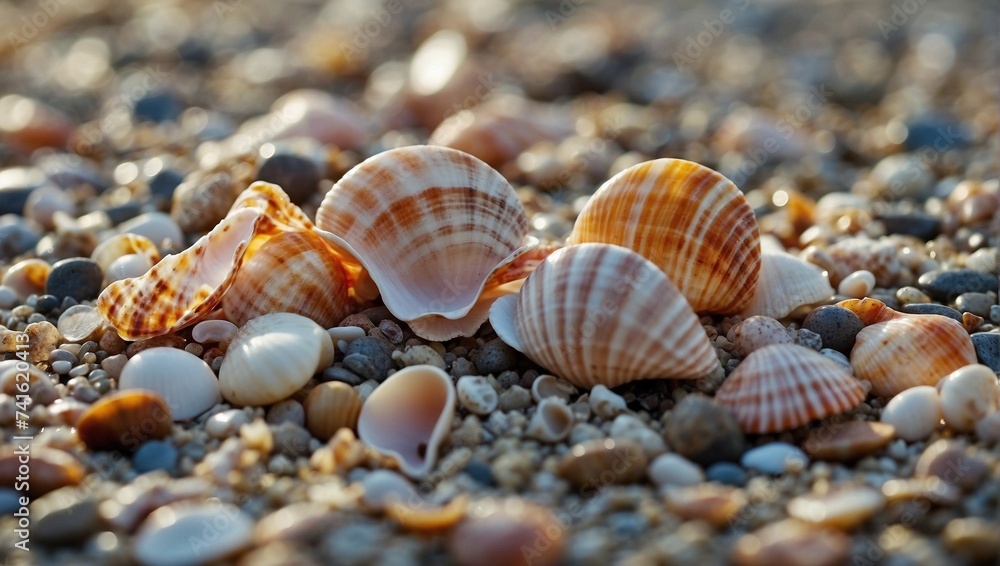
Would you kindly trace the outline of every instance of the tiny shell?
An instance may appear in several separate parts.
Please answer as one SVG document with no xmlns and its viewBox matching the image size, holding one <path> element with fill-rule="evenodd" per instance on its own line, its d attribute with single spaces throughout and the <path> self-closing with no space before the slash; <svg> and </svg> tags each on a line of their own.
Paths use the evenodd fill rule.
<svg viewBox="0 0 1000 566">
<path fill-rule="evenodd" d="M 742 311 L 743 316 L 758 315 L 768 316 L 777 319 L 785 317 L 800 307 L 821 302 L 831 298 L 835 294 L 825 274 L 821 269 L 790 254 L 770 249 L 766 249 L 761 256 L 759 277 L 752 299 Z"/>
<path fill-rule="evenodd" d="M 386 514 L 407 531 L 429 533 L 449 529 L 461 520 L 465 515 L 468 499 L 466 495 L 461 495 L 442 505 L 433 505 L 422 502 L 414 506 L 413 502 L 395 501 L 390 501 L 386 508 Z"/>
<path fill-rule="evenodd" d="M 788 503 L 788 512 L 791 517 L 810 523 L 847 530 L 856 528 L 885 507 L 885 498 L 880 491 L 866 486 L 849 486 L 821 494 L 807 494 L 796 497 Z"/>
<path fill-rule="evenodd" d="M 575 387 L 567 381 L 550 374 L 541 374 L 532 383 L 531 391 L 532 397 L 536 403 L 540 403 L 544 398 L 551 397 L 557 397 L 567 402 L 577 391 Z"/>
<path fill-rule="evenodd" d="M 598 384 L 591 389 L 588 399 L 588 404 L 595 414 L 606 420 L 610 420 L 628 408 L 625 399 L 621 396 L 615 393 L 603 385 Z"/>
<path fill-rule="evenodd" d="M 501 175 L 474 157 L 459 151 L 435 146 L 410 146 L 383 152 L 364 161 L 342 177 L 326 195 L 317 213 L 317 225 L 328 242 L 342 253 L 352 270 L 363 268 L 362 283 L 368 278 L 394 316 L 408 323 L 417 335 L 435 341 L 474 334 L 488 316 L 489 304 L 499 296 L 513 291 L 502 286 L 525 276 L 515 262 L 536 244 L 526 242 L 527 218 L 514 190 Z M 372 292 L 359 282 L 356 292 L 363 296 Z M 370 187 L 379 186 L 377 198 Z"/>
<path fill-rule="evenodd" d="M 936 385 L 943 377 L 960 368 L 977 362 L 975 348 L 968 334 L 961 324 L 947 317 L 936 315 L 912 315 L 895 312 L 880 301 L 873 299 L 851 299 L 837 304 L 854 312 L 867 326 L 858 334 L 850 356 L 851 364 L 858 378 L 870 381 L 873 395 L 890 397 L 917 385 Z"/>
<path fill-rule="evenodd" d="M 633 166 L 617 174 L 600 187 L 582 210 L 567 241 L 570 245 L 588 242 L 602 242 L 631 248 L 661 268 L 687 299 L 695 312 L 733 314 L 743 309 L 757 285 L 761 261 L 760 236 L 753 211 L 738 188 L 721 174 L 695 163 L 677 159 L 656 159 Z"/>
<path fill-rule="evenodd" d="M 732 373 L 717 392 L 716 402 L 730 410 L 745 432 L 757 434 L 789 430 L 806 424 L 811 421 L 846 412 L 864 400 L 865 392 L 861 384 L 834 362 L 810 349 L 792 344 L 772 344 L 752 352 Z"/>
<path fill-rule="evenodd" d="M 341 382 L 326 382 L 318 385 L 311 390 L 304 403 L 306 422 L 306 427 L 314 437 L 324 441 L 328 440 L 341 428 L 356 429 L 362 403 L 359 394 L 350 386 Z"/>
<path fill-rule="evenodd" d="M 184 350 L 172 348 L 161 347 L 144 350 L 130 358 L 122 369 L 119 384 L 120 390 L 141 389 L 152 391 L 163 397 L 175 421 L 182 421 L 191 419 L 205 412 L 221 400 L 219 382 L 209 366 L 200 358 Z"/>
<path fill-rule="evenodd" d="M 134 557 L 142 566 L 175 566 L 181 564 L 208 564 L 217 562 L 240 552 L 251 545 L 254 522 L 252 518 L 236 506 L 215 500 L 205 503 L 178 503 L 161 507 L 150 514 L 136 533 L 133 541 Z"/>
<path fill-rule="evenodd" d="M 667 378 L 692 379 L 703 376 L 719 365 L 718 358 L 696 316 L 681 293 L 653 263 L 626 248 L 605 244 L 583 244 L 564 248 L 553 253 L 532 272 L 516 296 L 500 297 L 490 310 L 490 322 L 502 340 L 544 367 L 579 387 L 590 388 L 598 384 L 613 387 L 637 379 Z"/>
<path fill-rule="evenodd" d="M 181 230 L 169 215 L 159 212 L 147 212 L 124 222 L 118 226 L 119 233 L 137 235 L 149 239 L 159 250 L 170 249 L 180 249 L 185 245 L 184 236 Z"/>
<path fill-rule="evenodd" d="M 138 255 L 146 259 L 151 267 L 161 259 L 160 253 L 153 242 L 144 236 L 130 233 L 123 233 L 114 235 L 99 243 L 92 252 L 91 257 L 100 267 L 107 277 L 113 263 L 123 257 L 131 255 Z"/>
<path fill-rule="evenodd" d="M 499 396 L 497 392 L 486 378 L 482 376 L 467 375 L 460 378 L 456 384 L 458 400 L 465 409 L 477 415 L 488 415 L 496 409 L 499 403 Z"/>
<path fill-rule="evenodd" d="M 111 394 L 94 403 L 80 418 L 77 424 L 77 435 L 92 450 L 99 451 L 110 450 L 135 451 L 145 441 L 167 437 L 172 432 L 172 421 L 170 409 L 161 396 L 151 391 L 139 390 L 128 390 Z"/>
<path fill-rule="evenodd" d="M 450 376 L 438 367 L 427 365 L 415 365 L 397 371 L 376 388 L 363 405 L 358 422 L 358 435 L 361 440 L 379 452 L 396 461 L 403 473 L 411 477 L 422 478 L 429 474 L 436 462 L 438 450 L 450 431 L 452 417 L 454 413 L 456 393 Z"/>
<path fill-rule="evenodd" d="M 488 498 L 480 501 L 470 509 L 468 518 L 458 525 L 450 535 L 448 545 L 451 555 L 460 566 L 554 566 L 561 561 L 564 551 L 567 525 L 563 523 L 548 509 L 539 505 L 514 498 L 496 501 Z"/>
<path fill-rule="evenodd" d="M 908 389 L 893 397 L 882 410 L 881 421 L 893 425 L 897 437 L 909 441 L 915 441 L 925 439 L 936 430 L 941 419 L 941 403 L 937 390 L 930 386 L 917 386 Z"/>
<path fill-rule="evenodd" d="M 859 270 L 850 274 L 839 283 L 837 290 L 839 294 L 854 298 L 864 298 L 874 289 L 876 282 L 875 276 L 870 271 L 864 270 Z"/>
<path fill-rule="evenodd" d="M 961 368 L 953 372 L 940 381 L 937 386 L 940 395 L 942 415 L 947 426 L 953 430 L 960 432 L 968 432 L 975 429 L 977 422 L 1000 407 L 1000 384 L 996 375 L 988 366 L 976 364 Z"/>
<path fill-rule="evenodd" d="M 568 437 L 575 421 L 574 414 L 566 402 L 557 397 L 546 397 L 538 404 L 526 430 L 526 434 L 543 442 L 554 443 L 563 440 Z"/>
<path fill-rule="evenodd" d="M 271 313 L 251 320 L 241 328 L 228 347 L 219 372 L 219 382 L 223 398 L 235 405 L 268 405 L 287 398 L 304 386 L 313 375 L 332 364 L 334 356 L 334 347 L 327 331 L 308 318 L 293 313 Z"/>
</svg>

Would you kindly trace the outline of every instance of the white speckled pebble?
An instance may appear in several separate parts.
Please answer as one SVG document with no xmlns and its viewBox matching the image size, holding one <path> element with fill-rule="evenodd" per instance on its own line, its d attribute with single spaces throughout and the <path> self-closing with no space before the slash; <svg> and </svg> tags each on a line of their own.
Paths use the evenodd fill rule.
<svg viewBox="0 0 1000 566">
<path fill-rule="evenodd" d="M 589 405 L 596 414 L 606 420 L 610 419 L 622 412 L 626 410 L 627 406 L 624 398 L 615 393 L 605 386 L 599 384 L 592 389 L 589 396 Z"/>
<path fill-rule="evenodd" d="M 924 385 L 911 388 L 904 391 L 893 397 L 883 409 L 880 420 L 894 426 L 896 437 L 910 442 L 925 439 L 936 430 L 941 419 L 941 403 L 937 390 L 931 386 Z"/>
<path fill-rule="evenodd" d="M 975 364 L 963 367 L 953 372 L 940 381 L 937 386 L 940 395 L 942 415 L 947 426 L 953 430 L 961 432 L 973 431 L 977 422 L 987 415 L 997 410 L 1000 405 L 1000 385 L 994 372 L 987 366 Z"/>
<path fill-rule="evenodd" d="M 652 461 L 647 470 L 647 474 L 651 481 L 659 487 L 668 486 L 680 486 L 695 485 L 704 481 L 704 473 L 698 465 L 676 454 L 668 453 L 659 456 Z"/>
<path fill-rule="evenodd" d="M 334 343 L 341 351 L 346 353 L 347 349 L 351 342 L 359 338 L 367 336 L 363 328 L 354 326 L 345 326 L 326 329 Z"/>
<path fill-rule="evenodd" d="M 800 469 L 808 465 L 808 457 L 798 448 L 790 444 L 782 442 L 773 442 L 749 450 L 743 454 L 740 462 L 743 467 L 757 470 L 767 474 L 780 474 L 792 469 Z"/>
<path fill-rule="evenodd" d="M 499 396 L 488 380 L 482 376 L 467 375 L 460 378 L 457 383 L 457 395 L 462 406 L 471 412 L 478 415 L 487 415 L 496 410 L 499 402 Z"/>
<path fill-rule="evenodd" d="M 149 566 L 172 566 L 209 564 L 231 556 L 248 547 L 252 543 L 253 519 L 234 505 L 220 503 L 216 501 L 199 504 L 179 504 L 160 507 L 147 517 L 133 540 L 134 557 L 139 563 Z"/>
<path fill-rule="evenodd" d="M 732 328 L 727 337 L 729 341 L 733 343 L 742 357 L 746 357 L 755 350 L 771 344 L 786 343 L 792 343 L 792 339 L 783 325 L 775 319 L 764 316 L 751 316 Z"/>
<path fill-rule="evenodd" d="M 838 293 L 853 298 L 864 298 L 874 289 L 876 282 L 874 274 L 866 270 L 859 270 L 850 274 L 842 280 L 838 286 Z"/>
</svg>

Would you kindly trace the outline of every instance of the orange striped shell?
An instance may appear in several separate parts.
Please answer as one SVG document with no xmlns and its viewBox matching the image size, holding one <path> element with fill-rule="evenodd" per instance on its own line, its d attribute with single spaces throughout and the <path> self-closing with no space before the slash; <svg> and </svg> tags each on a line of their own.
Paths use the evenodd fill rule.
<svg viewBox="0 0 1000 566">
<path fill-rule="evenodd" d="M 679 291 L 655 265 L 631 250 L 608 244 L 582 244 L 561 249 L 553 253 L 529 275 L 518 294 L 500 297 L 489 311 L 491 324 L 501 339 L 553 373 L 585 389 L 599 384 L 612 387 L 634 380 L 658 378 L 690 379 L 704 376 L 720 364 L 697 317 Z"/>
<path fill-rule="evenodd" d="M 850 357 L 851 365 L 858 378 L 871 381 L 873 394 L 889 398 L 909 388 L 921 385 L 934 386 L 950 373 L 964 366 L 978 363 L 975 348 L 966 330 L 956 321 L 940 315 L 918 315 L 895 312 L 879 300 L 867 298 L 842 301 L 837 305 L 855 312 L 867 326 L 857 335 Z"/>
<path fill-rule="evenodd" d="M 326 195 L 317 213 L 317 226 L 329 243 L 343 252 L 346 261 L 355 269 L 363 268 L 362 281 L 367 276 L 381 295 L 386 307 L 421 337 L 437 341 L 475 333 L 488 316 L 489 304 L 497 297 L 515 290 L 502 286 L 525 276 L 518 260 L 536 244 L 526 243 L 527 217 L 513 189 L 501 175 L 475 157 L 453 149 L 431 146 L 412 146 L 387 151 L 367 159 L 346 174 Z"/>
<path fill-rule="evenodd" d="M 636 251 L 660 267 L 687 298 L 695 312 L 735 314 L 744 308 L 753 295 L 758 280 L 761 258 L 759 230 L 753 211 L 738 188 L 724 176 L 702 165 L 680 159 L 658 159 L 638 164 L 619 173 L 600 187 L 581 212 L 566 243 L 604 242 L 627 247 Z"/>
<path fill-rule="evenodd" d="M 717 392 L 715 399 L 718 404 L 728 408 L 745 433 L 760 434 L 784 431 L 803 426 L 811 421 L 846 412 L 861 403 L 865 397 L 865 391 L 861 383 L 830 359 L 810 349 L 792 344 L 770 344 L 753 352 L 736 367 Z"/>
</svg>

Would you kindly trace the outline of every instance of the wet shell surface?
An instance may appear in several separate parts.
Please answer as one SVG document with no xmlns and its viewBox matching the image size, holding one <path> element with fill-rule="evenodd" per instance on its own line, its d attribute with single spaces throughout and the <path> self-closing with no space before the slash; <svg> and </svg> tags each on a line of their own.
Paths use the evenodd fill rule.
<svg viewBox="0 0 1000 566">
<path fill-rule="evenodd" d="M 687 299 L 695 312 L 734 314 L 743 309 L 757 286 L 761 260 L 759 229 L 753 211 L 740 191 L 731 181 L 713 170 L 692 162 L 676 159 L 658 159 L 638 164 L 617 174 L 599 188 L 581 212 L 567 241 L 569 245 L 590 242 L 599 242 L 620 245 L 636 251 L 661 268 Z"/>
<path fill-rule="evenodd" d="M 145 349 L 129 359 L 121 371 L 119 386 L 120 390 L 140 389 L 152 391 L 162 396 L 169 407 L 174 421 L 181 421 L 193 418 L 208 410 L 221 400 L 219 382 L 209 366 L 200 358 L 184 350 L 167 347 Z"/>
<path fill-rule="evenodd" d="M 945 316 L 933 315 L 914 315 L 899 313 L 887 307 L 880 301 L 873 299 L 850 299 L 837 304 L 854 312 L 867 325 L 857 336 L 849 358 L 857 378 L 870 381 L 873 395 L 891 397 L 909 388 L 921 385 L 933 386 L 950 373 L 964 366 L 977 363 L 975 348 L 967 332 L 961 324 Z"/>
<path fill-rule="evenodd" d="M 326 382 L 318 385 L 310 391 L 304 403 L 306 427 L 314 437 L 324 441 L 329 439 L 341 428 L 356 429 L 362 403 L 360 397 L 352 387 L 342 382 Z"/>
<path fill-rule="evenodd" d="M 449 375 L 437 367 L 428 365 L 415 365 L 403 369 L 390 376 L 365 401 L 358 420 L 358 435 L 361 440 L 379 452 L 395 460 L 404 474 L 416 478 L 425 477 L 433 468 L 437 458 L 437 451 L 450 431 L 451 421 L 455 409 L 456 395 L 455 388 Z"/>
<path fill-rule="evenodd" d="M 562 249 L 552 254 L 530 275 L 517 295 L 499 298 L 491 309 L 490 322 L 501 339 L 553 373 L 582 388 L 590 388 L 599 384 L 612 387 L 634 380 L 657 378 L 693 379 L 707 374 L 720 363 L 698 319 L 680 292 L 654 264 L 631 250 L 607 244 L 583 244 Z"/>
<path fill-rule="evenodd" d="M 231 404 L 242 406 L 249 405 L 257 406 L 270 404 L 285 399 L 304 386 L 314 374 L 331 365 L 334 357 L 334 346 L 327 331 L 308 318 L 293 313 L 270 313 L 252 320 L 243 326 L 228 347 L 219 372 L 219 381 L 223 397 Z"/>
<path fill-rule="evenodd" d="M 453 149 L 431 146 L 411 146 L 383 152 L 364 161 L 345 175 L 326 195 L 317 214 L 317 225 L 326 239 L 360 266 L 381 295 L 386 307 L 399 319 L 408 322 L 415 334 L 432 341 L 472 335 L 487 318 L 490 301 L 507 292 L 501 286 L 525 275 L 510 265 L 533 246 L 524 244 L 527 228 L 526 214 L 513 189 L 501 175 L 475 157 Z M 359 295 L 366 294 L 359 284 Z"/>
<path fill-rule="evenodd" d="M 864 400 L 865 392 L 861 384 L 836 363 L 808 348 L 791 344 L 772 344 L 752 352 L 732 373 L 717 392 L 716 402 L 730 410 L 744 432 L 756 434 L 784 431 L 799 427 L 811 421 L 846 412 Z"/>
<path fill-rule="evenodd" d="M 170 408 L 159 394 L 145 390 L 128 390 L 111 394 L 94 403 L 80 418 L 76 425 L 78 437 L 92 450 L 120 450 L 133 452 L 145 441 L 167 437 L 172 429 L 172 420 Z"/>
<path fill-rule="evenodd" d="M 760 275 L 752 299 L 743 311 L 743 316 L 762 315 L 777 319 L 785 317 L 797 308 L 830 299 L 834 293 L 825 273 L 818 267 L 783 251 L 767 249 L 761 254 Z"/>
</svg>

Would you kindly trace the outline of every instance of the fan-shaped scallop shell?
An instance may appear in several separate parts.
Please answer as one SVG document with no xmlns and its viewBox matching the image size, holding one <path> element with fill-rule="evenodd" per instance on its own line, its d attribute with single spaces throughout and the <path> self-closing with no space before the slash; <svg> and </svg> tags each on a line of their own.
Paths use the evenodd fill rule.
<svg viewBox="0 0 1000 566">
<path fill-rule="evenodd" d="M 580 387 L 590 388 L 598 384 L 613 387 L 633 380 L 649 378 L 697 378 L 708 373 L 720 363 L 698 319 L 679 290 L 654 264 L 631 250 L 609 244 L 582 244 L 561 249 L 553 253 L 531 273 L 516 296 L 500 297 L 491 308 L 490 321 L 501 339 L 547 369 Z"/>
<path fill-rule="evenodd" d="M 379 290 L 386 307 L 398 318 L 409 323 L 415 333 L 427 339 L 442 340 L 460 335 L 471 336 L 488 317 L 488 306 L 495 297 L 509 292 L 500 286 L 524 275 L 519 269 L 512 269 L 519 257 L 532 248 L 534 244 L 523 245 L 528 226 L 525 212 L 512 188 L 501 175 L 475 157 L 453 149 L 430 146 L 411 146 L 383 152 L 364 161 L 345 175 L 324 198 L 317 215 L 317 225 L 327 240 L 354 258 Z"/>
<path fill-rule="evenodd" d="M 759 230 L 753 211 L 740 191 L 732 182 L 717 172 L 696 163 L 677 159 L 658 159 L 638 164 L 621 172 L 602 185 L 582 210 L 566 243 L 600 242 L 619 245 L 635 250 L 661 268 L 688 300 L 695 312 L 734 314 L 746 306 L 757 284 L 761 256 Z"/>
<path fill-rule="evenodd" d="M 258 181 L 242 193 L 224 220 L 189 248 L 180 253 L 166 256 L 143 276 L 115 282 L 108 286 L 98 299 L 97 306 L 122 337 L 130 340 L 150 337 L 175 331 L 198 321 L 221 305 L 224 296 L 237 279 L 242 268 L 273 236 L 285 232 L 308 233 L 315 229 L 307 217 L 293 204 L 279 187 Z M 299 292 L 310 292 L 311 287 L 297 288 L 280 280 L 285 277 L 295 278 L 295 274 L 286 269 L 270 273 L 266 285 L 286 291 L 286 301 L 295 301 Z M 255 268 L 248 271 L 248 278 L 260 277 L 263 270 Z M 320 246 L 320 241 L 311 239 L 311 235 L 302 237 L 314 246 Z M 338 289 L 327 292 L 332 297 L 343 296 Z M 335 257 L 335 251 L 326 247 L 326 252 Z"/>
<path fill-rule="evenodd" d="M 867 326 L 858 334 L 850 356 L 851 365 L 857 377 L 871 382 L 873 395 L 891 397 L 909 388 L 921 385 L 934 386 L 950 373 L 964 366 L 978 363 L 975 348 L 968 334 L 961 324 L 945 316 L 905 314 L 894 311 L 878 300 L 868 298 L 843 301 L 837 304 L 854 312 Z"/>
<path fill-rule="evenodd" d="M 744 432 L 755 434 L 771 433 L 793 429 L 804 425 L 811 421 L 846 412 L 864 400 L 865 391 L 861 383 L 834 362 L 810 349 L 792 344 L 772 344 L 754 351 L 738 365 L 716 394 L 716 402 L 730 410 Z"/>
</svg>

